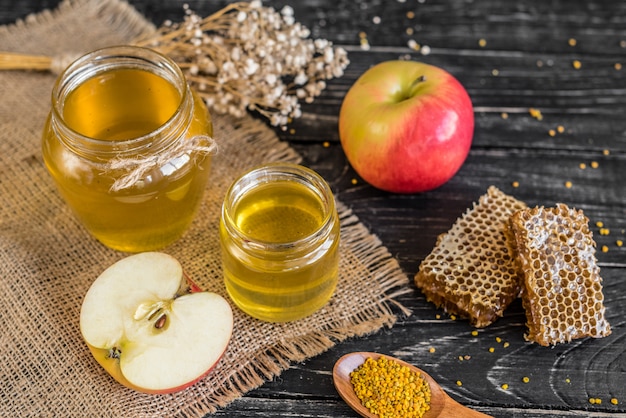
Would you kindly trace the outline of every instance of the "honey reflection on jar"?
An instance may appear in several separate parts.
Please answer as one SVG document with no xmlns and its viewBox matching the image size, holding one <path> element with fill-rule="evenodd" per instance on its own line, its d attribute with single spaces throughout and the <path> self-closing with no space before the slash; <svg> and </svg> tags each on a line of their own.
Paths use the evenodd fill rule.
<svg viewBox="0 0 626 418">
<path fill-rule="evenodd" d="M 112 47 L 90 53 L 70 65 L 60 76 L 52 91 L 52 109 L 43 133 L 43 157 L 60 193 L 87 230 L 105 245 L 118 250 L 136 252 L 161 248 L 180 238 L 190 224 L 200 204 L 208 179 L 211 158 L 208 151 L 213 147 L 211 118 L 202 100 L 190 90 L 181 71 L 171 60 L 149 49 L 134 47 Z"/>
<path fill-rule="evenodd" d="M 340 226 L 333 196 L 328 186 L 318 174 L 307 168 L 295 164 L 273 163 L 254 169 L 236 180 L 227 192 L 223 205 L 220 226 L 220 235 L 225 285 L 229 295 L 237 306 L 252 317 L 271 322 L 283 322 L 295 320 L 308 316 L 324 306 L 332 296 L 336 287 L 338 274 Z"/>
</svg>

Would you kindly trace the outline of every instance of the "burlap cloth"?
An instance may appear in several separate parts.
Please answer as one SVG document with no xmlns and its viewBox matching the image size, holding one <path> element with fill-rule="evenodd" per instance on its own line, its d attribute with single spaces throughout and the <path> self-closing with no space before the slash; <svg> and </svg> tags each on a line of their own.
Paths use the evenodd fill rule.
<svg viewBox="0 0 626 418">
<path fill-rule="evenodd" d="M 393 298 L 409 290 L 407 277 L 380 242 L 339 202 L 342 227 L 340 278 L 336 294 L 325 308 L 306 319 L 286 324 L 271 324 L 251 319 L 236 309 L 233 339 L 223 359 L 208 377 L 184 391 L 169 395 L 146 395 L 129 390 L 116 383 L 94 360 L 80 336 L 79 315 L 82 299 L 91 283 L 106 267 L 127 255 L 108 249 L 90 237 L 72 215 L 56 191 L 42 161 L 40 150 L 40 134 L 49 109 L 50 92 L 56 76 L 47 73 L 7 71 L 0 73 L 0 325 L 0 415 L 4 417 L 33 416 L 71 417 L 198 416 L 213 412 L 250 390 L 277 376 L 291 364 L 319 354 L 348 337 L 364 335 L 394 324 L 398 315 L 406 312 Z M 299 161 L 299 156 L 261 121 L 251 118 L 235 121 L 227 117 L 215 117 L 215 136 L 221 147 L 212 167 L 212 180 L 199 216 L 183 239 L 164 250 L 179 259 L 188 273 L 204 288 L 225 295 L 221 274 L 217 228 L 219 210 L 226 188 L 239 173 L 260 163 L 277 160 Z M 84 52 L 103 46 L 123 43 L 155 29 L 137 11 L 119 0 L 74 0 L 62 4 L 58 10 L 41 13 L 0 29 L 0 49 L 17 52 L 59 54 L 70 50 Z"/>
</svg>

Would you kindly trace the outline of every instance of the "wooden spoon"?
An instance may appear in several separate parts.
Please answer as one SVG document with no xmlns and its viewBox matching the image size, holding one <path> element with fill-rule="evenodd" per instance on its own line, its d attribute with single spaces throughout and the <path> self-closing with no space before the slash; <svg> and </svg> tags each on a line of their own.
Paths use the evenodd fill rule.
<svg viewBox="0 0 626 418">
<path fill-rule="evenodd" d="M 370 413 L 368 409 L 364 407 L 354 392 L 352 384 L 350 381 L 350 373 L 359 366 L 369 357 L 375 360 L 383 356 L 382 354 L 367 352 L 356 352 L 354 353 L 346 354 L 337 361 L 333 369 L 333 379 L 335 387 L 340 395 L 348 405 L 363 417 L 370 418 L 375 418 L 378 416 Z M 451 398 L 439 385 L 432 377 L 420 369 L 410 364 L 395 358 L 388 356 L 384 356 L 400 364 L 408 367 L 412 370 L 418 373 L 428 382 L 431 392 L 430 410 L 423 415 L 423 418 L 451 418 L 464 417 L 468 418 L 477 417 L 488 417 L 490 416 L 471 409 L 460 404 Z"/>
</svg>

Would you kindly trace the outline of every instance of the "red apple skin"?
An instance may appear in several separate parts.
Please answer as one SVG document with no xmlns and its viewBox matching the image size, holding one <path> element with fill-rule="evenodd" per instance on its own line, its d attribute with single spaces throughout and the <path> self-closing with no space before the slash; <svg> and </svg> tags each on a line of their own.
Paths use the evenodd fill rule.
<svg viewBox="0 0 626 418">
<path fill-rule="evenodd" d="M 379 189 L 396 193 L 416 193 L 434 189 L 444 184 L 456 174 L 464 162 L 470 150 L 474 131 L 474 113 L 470 97 L 458 80 L 445 70 L 431 65 L 414 61 L 387 61 L 370 68 L 355 82 L 346 95 L 342 104 L 339 117 L 339 133 L 342 146 L 348 160 L 357 173 L 368 183 Z"/>
<path fill-rule="evenodd" d="M 134 385 L 126 379 L 120 369 L 119 360 L 109 356 L 109 350 L 95 347 L 88 343 L 86 343 L 96 361 L 119 383 L 124 386 L 139 392 L 150 394 L 162 394 L 173 393 L 188 388 L 204 378 L 213 370 L 213 367 L 208 369 L 207 371 L 196 379 L 178 387 L 169 388 L 165 390 L 151 390 Z M 203 291 L 196 283 L 192 281 L 186 273 L 183 273 L 189 287 L 189 293 L 201 292 Z M 223 352 L 221 357 L 215 362 L 214 366 L 218 364 L 224 354 Z"/>
</svg>

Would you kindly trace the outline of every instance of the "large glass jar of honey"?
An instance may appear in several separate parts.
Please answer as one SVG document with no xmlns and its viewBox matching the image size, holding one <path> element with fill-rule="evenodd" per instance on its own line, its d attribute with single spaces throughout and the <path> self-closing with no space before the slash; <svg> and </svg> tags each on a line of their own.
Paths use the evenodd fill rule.
<svg viewBox="0 0 626 418">
<path fill-rule="evenodd" d="M 254 169 L 237 179 L 228 190 L 223 203 L 220 225 L 220 236 L 225 286 L 232 301 L 242 310 L 251 316 L 268 322 L 283 322 L 295 320 L 308 316 L 324 306 L 330 299 L 336 287 L 338 277 L 340 226 L 333 195 L 327 183 L 315 172 L 300 165 L 281 163 L 272 163 Z"/>
<path fill-rule="evenodd" d="M 43 158 L 62 196 L 84 226 L 93 236 L 107 246 L 121 251 L 138 252 L 161 248 L 181 237 L 190 224 L 200 204 L 208 179 L 213 142 L 211 118 L 202 100 L 190 89 L 180 68 L 168 58 L 150 49 L 128 46 L 101 49 L 83 56 L 69 66 L 57 79 L 52 92 L 52 108 L 43 132 Z"/>
</svg>

